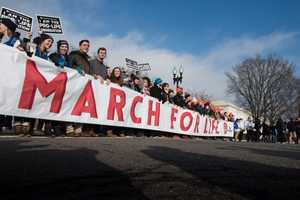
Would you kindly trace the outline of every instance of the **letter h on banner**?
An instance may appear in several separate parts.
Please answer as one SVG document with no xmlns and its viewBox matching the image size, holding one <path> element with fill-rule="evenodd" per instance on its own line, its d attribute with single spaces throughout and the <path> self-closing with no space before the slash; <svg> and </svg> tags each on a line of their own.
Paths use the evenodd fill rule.
<svg viewBox="0 0 300 200">
<path fill-rule="evenodd" d="M 154 103 L 156 104 L 156 110 L 153 110 L 153 101 L 151 100 L 149 100 L 148 107 L 148 118 L 147 123 L 148 125 L 152 125 L 152 117 L 154 117 L 154 124 L 155 126 L 159 126 L 160 116 L 160 103 L 158 102 Z"/>
</svg>

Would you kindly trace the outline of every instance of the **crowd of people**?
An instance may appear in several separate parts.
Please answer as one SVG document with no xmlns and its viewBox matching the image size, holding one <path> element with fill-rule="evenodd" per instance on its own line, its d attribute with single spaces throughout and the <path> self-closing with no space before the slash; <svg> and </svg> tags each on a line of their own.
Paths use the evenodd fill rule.
<svg viewBox="0 0 300 200">
<path fill-rule="evenodd" d="M 35 56 L 53 62 L 56 66 L 61 68 L 68 67 L 74 69 L 83 76 L 87 74 L 92 76 L 103 84 L 115 83 L 123 87 L 127 87 L 140 93 L 154 97 L 163 103 L 168 103 L 176 105 L 180 107 L 193 110 L 198 112 L 202 115 L 208 115 L 220 119 L 232 120 L 234 116 L 230 113 L 224 113 L 219 109 L 206 100 L 193 98 L 189 93 L 184 92 L 183 87 L 177 87 L 175 91 L 171 89 L 169 84 L 165 82 L 160 78 L 157 78 L 152 81 L 148 76 L 142 76 L 137 72 L 132 72 L 125 80 L 124 71 L 121 67 L 117 66 L 112 69 L 104 64 L 107 53 L 107 48 L 101 47 L 98 49 L 96 58 L 89 57 L 90 41 L 85 39 L 80 41 L 78 46 L 79 50 L 71 51 L 68 41 L 64 40 L 57 41 L 57 48 L 56 52 L 50 53 L 50 49 L 54 43 L 54 38 L 46 33 L 41 33 L 31 41 L 31 36 L 21 39 L 20 34 L 16 31 L 17 25 L 9 19 L 2 19 L 0 27 L 1 43 L 26 52 L 28 56 Z M 64 132 L 68 135 L 73 134 L 80 135 L 87 132 L 91 135 L 96 135 L 95 129 L 92 125 L 72 124 L 67 124 L 59 122 L 51 122 L 43 120 L 30 119 L 15 117 L 12 124 L 12 117 L 8 116 L 1 116 L 2 129 L 15 127 L 17 133 L 23 133 L 27 134 L 34 131 L 40 132 L 42 129 L 46 134 L 53 133 L 60 133 Z M 63 126 L 65 126 L 65 131 L 62 131 Z"/>
<path fill-rule="evenodd" d="M 240 119 L 235 120 L 234 125 L 234 141 L 242 141 L 243 139 L 249 142 L 257 142 L 274 143 L 281 142 L 279 143 L 299 144 L 300 136 L 300 118 L 291 118 L 287 121 L 283 121 L 280 117 L 275 123 L 269 123 L 269 122 L 257 119 L 253 121 L 250 117 L 248 120 L 244 121 Z"/>
<path fill-rule="evenodd" d="M 16 32 L 17 26 L 11 19 L 2 18 L 0 25 L 0 39 L 1 43 L 17 49 L 26 52 L 28 56 L 36 56 L 54 63 L 58 67 L 62 68 L 67 67 L 74 69 L 82 76 L 88 74 L 92 76 L 103 84 L 115 83 L 123 87 L 127 87 L 140 93 L 154 97 L 163 103 L 173 104 L 180 107 L 198 112 L 202 115 L 207 115 L 216 119 L 221 119 L 234 122 L 234 115 L 231 113 L 222 112 L 219 108 L 215 106 L 208 100 L 201 98 L 196 98 L 184 91 L 182 87 L 176 87 L 176 90 L 171 89 L 169 84 L 160 78 L 156 78 L 152 81 L 148 76 L 142 76 L 137 72 L 133 72 L 125 78 L 126 73 L 120 66 L 116 66 L 112 69 L 105 64 L 105 59 L 107 55 L 107 49 L 103 47 L 98 48 L 97 55 L 95 58 L 89 57 L 90 41 L 86 39 L 79 41 L 78 50 L 70 51 L 70 46 L 68 40 L 61 40 L 57 41 L 57 45 L 56 52 L 50 53 L 50 50 L 55 41 L 53 37 L 45 33 L 39 33 L 39 36 L 32 40 L 31 35 L 22 39 L 20 33 Z M 114 135 L 118 134 L 118 128 L 98 126 L 86 124 L 68 123 L 28 118 L 7 116 L 1 115 L 0 124 L 2 131 L 14 130 L 18 134 L 26 135 L 35 134 L 57 135 L 78 136 L 97 136 L 104 133 L 106 135 Z M 247 127 L 242 127 L 237 119 L 234 124 L 235 130 L 235 140 L 240 140 L 242 133 L 247 131 L 247 140 L 252 141 L 256 141 L 263 135 L 264 140 L 276 133 L 277 137 L 280 138 L 284 129 L 282 125 L 278 122 L 275 127 L 268 127 L 264 124 L 259 126 L 255 123 L 249 121 Z M 287 130 L 291 130 L 293 126 L 289 125 Z M 299 127 L 299 123 L 297 123 L 298 131 Z M 295 132 L 291 131 L 292 136 Z M 256 124 L 252 126 L 248 125 L 250 124 Z"/>
</svg>

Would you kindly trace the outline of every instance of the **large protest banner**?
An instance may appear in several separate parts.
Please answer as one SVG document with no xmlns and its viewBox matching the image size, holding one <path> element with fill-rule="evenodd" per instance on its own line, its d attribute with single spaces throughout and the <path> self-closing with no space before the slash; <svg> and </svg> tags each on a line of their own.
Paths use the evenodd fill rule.
<svg viewBox="0 0 300 200">
<path fill-rule="evenodd" d="M 37 15 L 37 17 L 39 28 L 42 32 L 46 33 L 63 34 L 62 25 L 60 19 L 61 18 L 49 16 L 45 16 Z"/>
<path fill-rule="evenodd" d="M 124 87 L 120 87 L 114 84 L 106 85 L 101 83 L 90 76 L 82 76 L 75 70 L 67 68 L 62 69 L 57 67 L 48 61 L 36 57 L 30 58 L 26 56 L 26 54 L 15 49 L 4 45 L 0 45 L 0 68 L 1 72 L 0 87 L 0 114 L 64 121 L 117 126 L 156 130 L 181 134 L 197 136 L 214 136 L 233 137 L 233 123 L 220 120 L 216 120 L 192 111 L 180 108 L 170 104 L 162 104 L 152 97 L 146 96 Z"/>
<path fill-rule="evenodd" d="M 15 22 L 17 25 L 18 29 L 28 32 L 31 32 L 32 28 L 33 19 L 31 17 L 24 14 L 20 12 L 10 9 L 3 7 L 2 6 L 1 13 L 1 18 L 8 18 Z"/>
</svg>

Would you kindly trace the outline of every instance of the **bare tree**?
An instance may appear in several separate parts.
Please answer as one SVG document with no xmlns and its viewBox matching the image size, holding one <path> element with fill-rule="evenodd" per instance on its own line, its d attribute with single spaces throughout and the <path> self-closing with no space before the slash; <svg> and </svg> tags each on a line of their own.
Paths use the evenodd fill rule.
<svg viewBox="0 0 300 200">
<path fill-rule="evenodd" d="M 283 59 L 275 56 L 270 56 L 266 58 L 262 58 L 261 56 L 255 56 L 257 57 L 247 59 L 240 64 L 234 67 L 232 73 L 227 73 L 228 83 L 228 93 L 235 95 L 237 102 L 242 106 L 250 110 L 254 118 L 262 118 L 271 122 L 275 122 L 278 117 L 283 116 L 287 117 L 295 113 L 295 107 L 299 98 L 299 90 L 297 90 L 297 80 L 294 75 L 294 65 Z"/>
</svg>

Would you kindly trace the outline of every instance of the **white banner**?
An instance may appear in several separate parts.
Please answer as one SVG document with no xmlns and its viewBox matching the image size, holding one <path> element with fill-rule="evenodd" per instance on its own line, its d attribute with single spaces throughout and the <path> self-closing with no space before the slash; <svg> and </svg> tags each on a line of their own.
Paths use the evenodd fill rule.
<svg viewBox="0 0 300 200">
<path fill-rule="evenodd" d="M 212 136 L 233 137 L 233 123 L 202 116 L 199 113 L 177 107 L 171 104 L 163 104 L 151 97 L 140 94 L 130 89 L 112 84 L 108 86 L 103 84 L 89 76 L 81 76 L 74 70 L 68 68 L 62 69 L 47 61 L 36 57 L 30 58 L 24 53 L 10 47 L 6 46 L 0 44 L 0 67 L 1 71 L 0 88 L 0 114 L 53 120 L 116 126 L 155 130 L 174 133 L 197 136 Z"/>
</svg>

